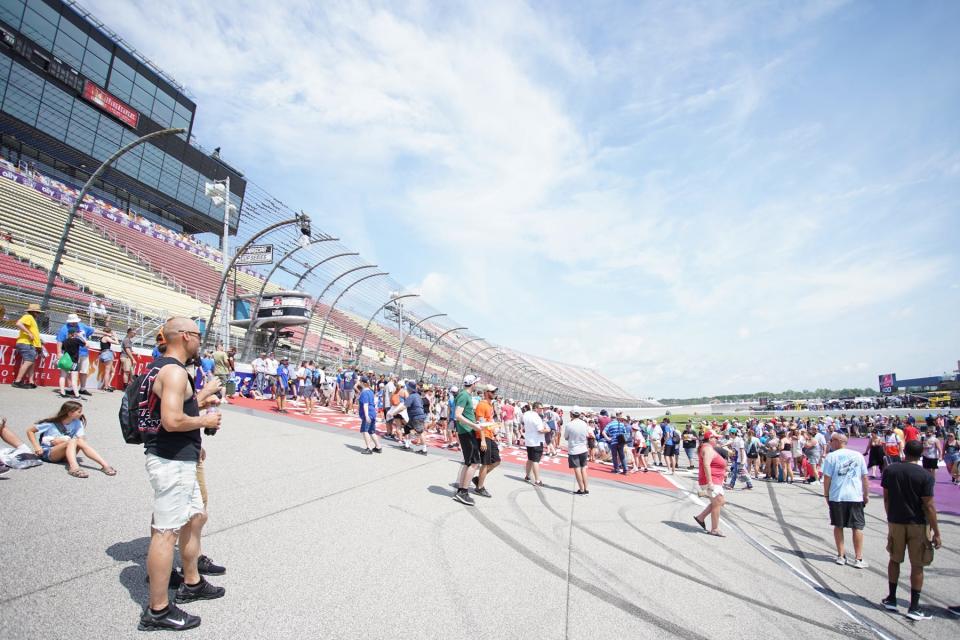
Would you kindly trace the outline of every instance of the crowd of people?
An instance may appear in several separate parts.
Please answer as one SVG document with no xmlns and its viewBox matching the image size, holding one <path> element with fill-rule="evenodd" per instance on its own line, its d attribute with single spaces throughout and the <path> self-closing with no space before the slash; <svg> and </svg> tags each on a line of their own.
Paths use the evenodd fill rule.
<svg viewBox="0 0 960 640">
<path fill-rule="evenodd" d="M 721 519 L 727 493 L 742 479 L 750 490 L 754 481 L 810 483 L 823 492 L 837 550 L 836 563 L 861 569 L 868 566 L 863 556 L 864 507 L 869 501 L 869 476 L 880 474 L 889 529 L 889 592 L 881 605 L 895 611 L 900 565 L 909 557 L 911 594 L 907 615 L 917 621 L 929 617 L 919 604 L 924 570 L 942 541 L 933 504 L 934 472 L 942 462 L 958 482 L 957 422 L 951 415 L 929 416 L 924 420 L 886 416 L 709 420 L 675 426 L 669 417 L 639 420 L 623 412 L 551 406 L 501 396 L 497 387 L 467 373 L 460 386 L 446 387 L 343 366 L 330 373 L 310 360 L 293 367 L 287 358 L 264 352 L 255 361 L 246 393 L 275 403 L 276 412 L 300 411 L 311 415 L 319 405 L 360 417 L 364 456 L 383 454 L 382 437 L 420 455 L 428 455 L 427 434 L 463 457 L 453 500 L 474 507 L 476 498 L 492 499 L 487 482 L 501 463 L 501 447 L 521 447 L 526 453 L 524 481 L 542 488 L 540 464 L 544 457 L 565 457 L 575 479 L 574 496 L 590 495 L 590 462 L 612 474 L 695 471 L 698 496 L 706 502 L 694 520 L 707 534 L 722 538 Z M 199 625 L 201 620 L 176 606 L 193 600 L 223 598 L 225 589 L 211 585 L 204 576 L 223 574 L 225 569 L 200 553 L 200 533 L 207 519 L 201 431 L 212 436 L 220 427 L 224 387 L 235 369 L 235 350 L 200 350 L 201 334 L 192 320 L 173 317 L 159 334 L 153 360 L 135 388 L 148 477 L 155 494 L 148 565 L 151 598 L 140 619 L 140 628 L 182 630 Z M 58 333 L 59 355 L 71 358 L 71 397 L 54 416 L 37 421 L 26 430 L 26 444 L 2 421 L 0 439 L 38 461 L 64 464 L 70 477 L 89 477 L 78 461 L 85 455 L 110 477 L 117 473 L 87 441 L 82 401 L 85 388 L 79 369 L 86 354 L 81 350 L 95 330 L 72 314 Z M 36 317 L 42 310 L 31 307 L 19 322 L 18 354 L 36 354 Z M 26 356 L 14 386 L 30 389 L 30 361 Z M 848 434 L 869 434 L 865 451 L 848 449 Z M 107 327 L 99 331 L 101 352 L 110 352 L 116 339 Z M 120 343 L 121 359 L 133 359 L 129 336 Z M 852 529 L 853 557 L 847 557 L 843 530 Z M 122 365 L 124 383 L 134 379 L 128 366 Z M 179 546 L 182 567 L 176 569 L 174 559 Z M 177 588 L 173 603 L 167 589 Z"/>
</svg>

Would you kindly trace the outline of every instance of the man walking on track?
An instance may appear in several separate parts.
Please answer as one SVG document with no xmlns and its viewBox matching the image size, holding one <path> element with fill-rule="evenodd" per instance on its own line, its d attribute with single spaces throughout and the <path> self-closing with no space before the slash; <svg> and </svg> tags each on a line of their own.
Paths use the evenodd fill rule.
<svg viewBox="0 0 960 640">
<path fill-rule="evenodd" d="M 911 596 L 907 617 L 916 621 L 931 619 L 930 615 L 920 607 L 919 600 L 923 584 L 924 568 L 933 562 L 934 549 L 940 548 L 941 540 L 936 511 L 933 501 L 935 479 L 919 465 L 923 450 L 923 445 L 920 440 L 910 440 L 904 444 L 905 462 L 890 465 L 884 471 L 882 477 L 884 508 L 887 515 L 888 527 L 887 549 L 890 555 L 887 569 L 889 593 L 881 602 L 887 610 L 897 611 L 896 593 L 900 574 L 900 566 L 904 559 L 905 553 L 909 555 L 911 570 L 910 574 Z M 950 607 L 951 613 L 960 614 L 956 607 Z"/>
<path fill-rule="evenodd" d="M 862 569 L 868 566 L 862 555 L 863 545 L 863 530 L 865 526 L 864 508 L 869 500 L 869 489 L 868 472 L 864 458 L 860 453 L 846 448 L 847 437 L 840 433 L 834 433 L 830 441 L 832 450 L 823 462 L 824 486 L 824 496 L 828 504 L 831 524 L 834 528 L 834 537 L 837 550 L 836 564 L 841 565 L 849 564 L 855 568 Z M 855 554 L 855 560 L 849 563 L 845 557 L 843 529 L 851 527 Z"/>
<path fill-rule="evenodd" d="M 479 440 L 481 464 L 479 475 L 473 481 L 476 487 L 475 493 L 483 497 L 492 497 L 485 487 L 485 481 L 489 473 L 499 465 L 501 460 L 495 434 L 497 426 L 494 420 L 494 409 L 492 403 L 498 388 L 491 384 L 487 384 L 483 387 L 483 398 L 475 408 L 476 419 L 481 428 L 476 434 Z"/>
<path fill-rule="evenodd" d="M 481 461 L 480 441 L 477 433 L 482 428 L 477 424 L 472 395 L 473 389 L 478 380 L 476 376 L 467 373 L 463 381 L 463 387 L 458 394 L 455 401 L 455 409 L 456 429 L 463 457 L 463 466 L 460 474 L 457 491 L 453 498 L 465 505 L 474 506 L 475 502 L 470 496 L 467 488 Z"/>
<path fill-rule="evenodd" d="M 376 431 L 376 413 L 375 400 L 373 392 L 370 388 L 370 382 L 365 376 L 360 379 L 360 386 L 362 390 L 359 397 L 359 415 L 361 422 L 361 432 L 364 442 L 365 447 L 361 453 L 366 455 L 370 455 L 374 453 L 382 453 L 378 438 Z"/>
</svg>

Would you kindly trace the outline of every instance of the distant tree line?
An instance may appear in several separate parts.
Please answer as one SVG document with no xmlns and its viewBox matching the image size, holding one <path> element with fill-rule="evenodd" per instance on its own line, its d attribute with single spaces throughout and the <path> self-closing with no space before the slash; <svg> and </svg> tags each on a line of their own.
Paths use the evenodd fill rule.
<svg viewBox="0 0 960 640">
<path fill-rule="evenodd" d="M 690 398 L 663 398 L 659 400 L 662 404 L 681 405 L 738 402 L 759 402 L 761 398 L 767 398 L 772 401 L 779 401 L 803 399 L 814 399 L 827 400 L 837 398 L 864 397 L 870 397 L 879 395 L 878 389 L 869 388 L 853 388 L 833 389 L 819 388 L 814 390 L 787 390 L 778 393 L 770 392 L 760 392 L 748 394 L 721 395 Z"/>
</svg>

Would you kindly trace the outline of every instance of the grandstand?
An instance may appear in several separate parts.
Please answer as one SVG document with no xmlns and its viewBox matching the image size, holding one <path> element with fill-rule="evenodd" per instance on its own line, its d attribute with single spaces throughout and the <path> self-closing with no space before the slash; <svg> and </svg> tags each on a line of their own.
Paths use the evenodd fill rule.
<svg viewBox="0 0 960 640">
<path fill-rule="evenodd" d="M 147 142 L 122 157 L 101 175 L 78 208 L 48 306 L 55 322 L 71 311 L 84 313 L 92 297 L 106 304 L 110 317 L 136 329 L 142 344 L 151 345 L 157 326 L 172 314 L 206 320 L 217 298 L 224 260 L 219 250 L 198 240 L 200 234 L 221 234 L 224 214 L 204 195 L 204 184 L 229 176 L 230 198 L 238 213 L 228 221 L 237 247 L 266 226 L 294 218 L 295 212 L 215 155 L 204 152 L 190 137 L 196 105 L 183 88 L 74 3 L 57 0 L 33 0 L 48 7 L 42 13 L 54 35 L 33 24 L 40 14 L 15 3 L 0 13 L 0 185 L 0 300 L 12 314 L 41 298 L 69 210 L 93 168 L 122 146 L 145 134 L 170 126 L 187 128 L 188 134 Z M 466 370 L 497 382 L 505 394 L 522 397 L 535 393 L 546 402 L 595 406 L 643 406 L 642 402 L 595 371 L 526 354 L 482 340 L 413 295 L 402 305 L 383 304 L 404 287 L 389 277 L 369 271 L 338 281 L 343 274 L 373 267 L 341 244 L 323 241 L 304 248 L 298 263 L 281 266 L 268 283 L 258 268 L 236 268 L 228 275 L 229 298 L 283 291 L 299 282 L 304 293 L 323 296 L 305 325 L 269 335 L 255 331 L 258 348 L 266 344 L 294 358 L 315 358 L 330 366 L 352 365 L 448 385 Z M 278 229 L 266 239 L 281 257 L 297 245 L 298 230 Z M 230 342 L 244 344 L 246 321 L 233 321 Z M 112 92 L 110 104 L 90 99 L 91 90 Z"/>
</svg>

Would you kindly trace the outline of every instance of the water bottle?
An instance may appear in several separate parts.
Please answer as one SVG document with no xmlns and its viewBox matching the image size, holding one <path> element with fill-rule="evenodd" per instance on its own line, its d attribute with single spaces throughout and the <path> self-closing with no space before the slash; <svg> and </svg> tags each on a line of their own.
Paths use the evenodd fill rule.
<svg viewBox="0 0 960 640">
<path fill-rule="evenodd" d="M 219 414 L 220 412 L 219 406 L 215 405 L 208 407 L 205 411 L 206 414 Z M 213 436 L 217 434 L 218 429 L 214 428 L 204 427 L 204 435 L 209 436 Z"/>
</svg>

